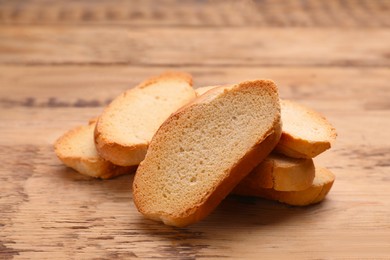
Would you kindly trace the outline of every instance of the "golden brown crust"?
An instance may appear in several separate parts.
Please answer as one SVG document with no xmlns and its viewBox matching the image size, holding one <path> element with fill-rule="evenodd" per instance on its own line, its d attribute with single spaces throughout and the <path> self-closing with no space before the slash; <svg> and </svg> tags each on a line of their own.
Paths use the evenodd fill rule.
<svg viewBox="0 0 390 260">
<path fill-rule="evenodd" d="M 316 127 L 320 128 L 327 133 L 316 140 L 305 137 L 305 131 L 311 131 L 311 129 L 307 129 L 303 126 L 299 134 L 289 132 L 289 130 L 284 127 L 280 141 L 275 150 L 276 152 L 295 158 L 313 158 L 330 148 L 332 142 L 336 139 L 337 135 L 335 128 L 330 124 L 324 116 L 310 108 L 307 107 L 288 100 L 281 100 L 282 114 L 282 120 L 284 125 L 290 124 L 289 123 L 296 118 L 287 118 L 283 119 L 283 111 L 292 110 L 298 114 L 303 111 L 312 122 L 316 122 Z"/>
<path fill-rule="evenodd" d="M 275 180 L 274 177 L 273 172 L 275 168 L 275 163 L 273 160 L 269 160 L 265 159 L 250 172 L 237 186 L 257 186 L 263 188 L 273 188 L 275 184 Z"/>
<path fill-rule="evenodd" d="M 332 183 L 329 183 L 323 186 L 322 190 L 321 191 L 314 200 L 310 202 L 311 203 L 306 205 L 309 205 L 319 203 L 324 200 L 327 195 L 331 189 L 334 183 L 335 182 L 330 182 Z"/>
<path fill-rule="evenodd" d="M 144 158 L 146 154 L 149 143 L 148 140 L 139 141 L 135 143 L 127 144 L 119 142 L 114 139 L 108 137 L 104 132 L 110 127 L 105 125 L 111 120 L 104 117 L 105 112 L 113 108 L 113 103 L 110 103 L 105 109 L 102 115 L 97 122 L 94 134 L 96 149 L 100 156 L 116 165 L 125 166 L 131 166 L 138 165 Z M 149 79 L 141 83 L 134 88 L 126 91 L 116 98 L 117 99 L 124 98 L 135 89 L 143 89 L 154 84 L 166 81 L 170 81 L 174 80 L 187 82 L 189 86 L 189 89 L 192 89 L 192 77 L 190 74 L 179 72 L 165 72 L 165 73 Z M 157 111 L 151 111 L 152 113 Z M 195 91 L 193 95 L 195 96 Z"/>
<path fill-rule="evenodd" d="M 136 86 L 136 88 L 144 88 L 148 86 L 156 83 L 162 81 L 176 79 L 187 82 L 188 84 L 192 86 L 193 82 L 192 76 L 189 74 L 184 72 L 180 72 L 168 71 L 156 76 L 151 78 L 147 80 Z"/>
<path fill-rule="evenodd" d="M 95 124 L 96 124 L 99 118 L 100 117 L 93 117 L 95 118 L 90 118 L 88 122 L 88 125 Z"/>
<path fill-rule="evenodd" d="M 315 175 L 315 168 L 312 159 L 298 159 L 290 158 L 282 155 L 272 154 L 261 163 L 254 168 L 249 175 L 245 178 L 237 185 L 236 189 L 239 190 L 262 188 L 274 189 L 280 191 L 298 191 L 307 189 L 312 185 Z"/>
<path fill-rule="evenodd" d="M 283 132 L 280 141 L 275 149 L 276 152 L 294 158 L 303 158 L 310 159 L 315 157 L 323 152 L 327 150 L 331 147 L 331 143 L 328 141 L 319 142 L 321 141 L 311 142 L 303 139 L 297 138 L 285 132 Z"/>
<path fill-rule="evenodd" d="M 127 166 L 129 167 L 119 166 L 115 165 L 101 158 L 98 160 L 89 159 L 77 157 L 62 157 L 58 156 L 59 159 L 67 166 L 73 169 L 81 174 L 89 176 L 96 178 L 105 179 L 110 179 L 121 175 L 133 173 L 137 170 L 137 166 Z"/>
<path fill-rule="evenodd" d="M 125 174 L 130 173 L 135 171 L 136 167 L 124 167 L 115 165 L 108 161 L 98 156 L 90 156 L 70 155 L 69 153 L 65 153 L 63 149 L 67 146 L 72 145 L 72 140 L 79 132 L 84 131 L 88 131 L 86 127 L 93 127 L 94 120 L 90 120 L 89 125 L 87 126 L 80 126 L 70 130 L 62 136 L 58 138 L 54 145 L 56 155 L 65 165 L 77 171 L 81 174 L 97 178 L 106 179 Z M 91 139 L 86 139 L 85 142 L 89 142 Z"/>
<path fill-rule="evenodd" d="M 146 154 L 148 146 L 148 143 L 132 145 L 127 146 L 119 144 L 115 142 L 112 142 L 106 139 L 97 129 L 95 126 L 94 136 L 95 144 L 97 151 L 101 157 L 106 159 L 108 161 L 113 162 L 117 165 L 126 165 L 131 166 L 138 165 L 140 161 L 142 161 Z"/>
<path fill-rule="evenodd" d="M 234 194 L 245 196 L 252 196 L 264 198 L 281 202 L 289 205 L 296 206 L 305 206 L 317 203 L 323 200 L 330 190 L 335 180 L 335 176 L 328 170 L 324 168 L 316 168 L 316 178 L 311 187 L 305 190 L 299 191 L 277 191 L 273 189 L 268 189 L 247 187 L 246 189 L 236 189 Z"/>
<path fill-rule="evenodd" d="M 226 85 L 220 85 L 208 86 L 200 87 L 196 89 L 195 90 L 197 96 L 200 96 L 213 89 L 219 87 L 228 87 L 232 85 L 228 85 L 224 84 Z"/>
<path fill-rule="evenodd" d="M 189 107 L 193 106 L 195 104 L 199 104 L 214 99 L 225 91 L 229 91 L 228 90 L 238 86 L 239 85 L 243 87 L 251 87 L 261 81 L 261 83 L 264 88 L 268 88 L 273 92 L 272 95 L 274 95 L 278 96 L 278 92 L 275 84 L 272 80 L 265 79 L 263 80 L 246 81 L 236 85 L 226 85 L 216 86 L 213 88 L 207 91 L 203 94 L 194 99 L 183 106 L 174 113 L 171 115 L 173 116 L 188 108 Z"/>
</svg>

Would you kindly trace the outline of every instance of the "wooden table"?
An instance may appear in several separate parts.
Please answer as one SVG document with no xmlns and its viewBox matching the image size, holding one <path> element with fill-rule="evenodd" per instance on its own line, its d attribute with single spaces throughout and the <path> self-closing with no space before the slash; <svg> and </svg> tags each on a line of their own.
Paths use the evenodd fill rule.
<svg viewBox="0 0 390 260">
<path fill-rule="evenodd" d="M 383 0 L 277 1 L 119 1 L 18 1 L 0 1 L 0 258 L 44 259 L 135 258 L 206 258 L 339 259 L 390 259 L 390 1 Z M 337 175 L 337 181 L 325 202 L 305 208 L 291 207 L 265 200 L 229 197 L 205 220 L 188 228 L 178 229 L 144 219 L 134 207 L 130 188 L 133 177 L 129 175 L 106 181 L 88 179 L 63 166 L 54 154 L 52 144 L 65 131 L 99 114 L 104 106 L 118 94 L 148 77 L 167 70 L 187 71 L 194 75 L 196 87 L 214 84 L 232 83 L 254 78 L 271 78 L 279 85 L 281 97 L 298 101 L 323 113 L 337 128 L 339 136 L 333 148 L 315 159 L 316 164 L 328 167 Z"/>
</svg>

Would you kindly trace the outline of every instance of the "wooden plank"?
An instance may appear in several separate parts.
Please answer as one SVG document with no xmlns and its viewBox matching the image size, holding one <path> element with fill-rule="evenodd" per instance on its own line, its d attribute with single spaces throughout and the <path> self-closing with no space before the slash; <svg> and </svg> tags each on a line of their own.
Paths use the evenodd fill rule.
<svg viewBox="0 0 390 260">
<path fill-rule="evenodd" d="M 381 0 L 330 0 L 326 1 L 306 0 L 285 1 L 281 0 L 251 1 L 247 0 L 235 1 L 225 1 L 167 0 L 156 2 L 152 0 L 134 1 L 119 0 L 111 1 L 44 1 L 34 0 L 30 1 L 14 0 L 14 1 L 0 1 L 0 21 L 4 24 L 78 24 L 99 25 L 103 24 L 114 25 L 151 26 L 242 26 L 248 25 L 282 27 L 332 27 L 336 26 L 349 27 L 389 27 L 390 23 L 388 12 L 390 5 L 389 1 Z"/>
<path fill-rule="evenodd" d="M 153 66 L 170 66 L 174 67 L 187 65 L 212 66 L 361 66 L 390 66 L 389 51 L 390 31 L 385 29 L 355 29 L 345 30 L 332 28 L 319 30 L 307 28 L 278 29 L 252 28 L 162 28 L 86 27 L 81 26 L 75 27 L 60 26 L 56 27 L 38 26 L 2 26 L 0 30 L 0 64 L 90 64 L 111 65 L 115 64 Z"/>
<path fill-rule="evenodd" d="M 236 259 L 249 258 L 344 259 L 348 258 L 387 259 L 390 254 L 390 202 L 389 198 L 390 144 L 389 124 L 390 112 L 390 50 L 388 46 L 390 35 L 389 1 L 374 0 L 284 1 L 222 1 L 170 0 L 157 2 L 149 0 L 79 1 L 0 0 L 0 258 L 42 259 L 47 258 L 178 258 L 183 259 L 231 257 Z M 132 175 L 107 181 L 91 180 L 64 167 L 54 155 L 52 144 L 67 129 L 84 123 L 101 112 L 104 105 L 121 92 L 146 78 L 168 69 L 178 69 L 193 73 L 196 86 L 232 83 L 255 78 L 272 78 L 279 84 L 281 97 L 296 100 L 321 112 L 335 125 L 340 136 L 332 149 L 316 158 L 315 163 L 330 168 L 336 175 L 336 182 L 327 200 L 321 204 L 304 208 L 296 208 L 258 199 L 228 197 L 206 220 L 185 229 L 172 228 L 144 219 L 136 210 L 132 202 L 131 187 Z"/>
</svg>

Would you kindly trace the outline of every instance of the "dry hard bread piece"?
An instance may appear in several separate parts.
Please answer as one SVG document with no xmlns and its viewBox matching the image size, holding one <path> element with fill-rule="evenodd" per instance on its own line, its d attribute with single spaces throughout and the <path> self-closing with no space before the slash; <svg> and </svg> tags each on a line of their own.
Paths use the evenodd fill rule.
<svg viewBox="0 0 390 260">
<path fill-rule="evenodd" d="M 304 206 L 317 203 L 323 200 L 330 190 L 334 182 L 335 178 L 334 174 L 325 168 L 319 168 L 317 167 L 313 183 L 311 187 L 305 190 L 301 191 L 277 191 L 273 189 L 254 188 L 250 187 L 245 187 L 245 189 L 235 189 L 234 194 L 246 196 L 254 196 L 274 200 L 291 205 L 296 206 Z"/>
<path fill-rule="evenodd" d="M 276 148 L 277 152 L 284 154 L 290 157 L 299 158 L 313 158 L 331 147 L 331 143 L 336 139 L 337 135 L 335 128 L 321 115 L 317 112 L 311 109 L 288 100 L 281 100 L 281 109 L 283 129 L 281 140 Z M 206 86 L 195 90 L 198 96 L 203 94 L 217 86 Z"/>
<path fill-rule="evenodd" d="M 135 167 L 125 167 L 117 166 L 105 160 L 99 156 L 95 148 L 94 139 L 95 120 L 91 120 L 89 125 L 77 127 L 69 131 L 59 138 L 55 143 L 55 152 L 60 160 L 66 165 L 78 171 L 79 173 L 97 178 L 107 179 L 134 171 Z"/>
<path fill-rule="evenodd" d="M 223 87 L 214 89 L 199 97 L 168 118 L 156 133 L 151 142 L 145 159 L 138 168 L 133 185 L 133 199 L 139 211 L 147 218 L 164 222 L 165 224 L 182 227 L 198 221 L 207 216 L 231 191 L 246 175 L 268 155 L 277 143 L 281 133 L 279 100 L 276 85 L 270 80 L 256 80 L 241 83 L 230 87 Z"/>
<path fill-rule="evenodd" d="M 281 108 L 283 128 L 281 139 L 275 150 L 278 152 L 294 158 L 313 158 L 331 147 L 331 142 L 335 140 L 337 135 L 335 128 L 321 115 L 317 112 L 294 102 L 286 100 L 281 100 Z"/>
<path fill-rule="evenodd" d="M 95 142 L 98 153 L 105 159 L 117 165 L 126 166 L 137 165 L 144 159 L 150 140 L 162 123 L 175 111 L 196 97 L 195 91 L 192 87 L 192 79 L 190 75 L 183 73 L 165 73 L 142 83 L 136 87 L 125 92 L 112 101 L 100 116 L 95 129 Z"/>
<path fill-rule="evenodd" d="M 312 185 L 315 174 L 315 168 L 312 159 L 304 159 L 290 158 L 286 156 L 278 154 L 271 154 L 266 158 L 257 166 L 252 170 L 250 174 L 246 177 L 238 184 L 237 189 L 242 189 L 271 188 L 280 191 L 298 191 L 307 189 Z"/>
</svg>

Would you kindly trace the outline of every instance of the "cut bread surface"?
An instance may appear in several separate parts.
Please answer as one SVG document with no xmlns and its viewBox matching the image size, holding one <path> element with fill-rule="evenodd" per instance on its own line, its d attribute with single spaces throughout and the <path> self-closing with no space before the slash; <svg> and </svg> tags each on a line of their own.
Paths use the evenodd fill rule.
<svg viewBox="0 0 390 260">
<path fill-rule="evenodd" d="M 269 188 L 280 191 L 295 191 L 304 190 L 308 188 L 312 185 L 315 174 L 315 168 L 312 159 L 304 159 L 290 158 L 283 155 L 272 153 L 253 169 L 250 174 L 239 183 L 236 189 L 242 189 Z"/>
<path fill-rule="evenodd" d="M 91 120 L 89 125 L 81 126 L 75 128 L 67 132 L 56 141 L 55 146 L 55 152 L 59 159 L 67 166 L 72 168 L 82 174 L 97 178 L 106 179 L 131 172 L 135 170 L 130 167 L 125 167 L 117 166 L 108 161 L 105 160 L 99 156 L 96 150 L 94 142 L 94 136 L 95 120 Z"/>
<path fill-rule="evenodd" d="M 201 96 L 168 118 L 156 133 L 151 142 L 145 159 L 138 168 L 133 185 L 133 198 L 138 210 L 148 218 L 161 221 L 168 225 L 185 226 L 198 221 L 208 215 L 235 186 L 262 160 L 270 153 L 278 141 L 281 133 L 279 100 L 276 86 L 272 81 L 264 80 L 257 80 L 242 83 L 234 86 L 217 88 Z"/>
<path fill-rule="evenodd" d="M 138 165 L 144 158 L 150 141 L 157 130 L 160 126 L 169 116 L 172 113 L 196 97 L 195 91 L 192 87 L 192 79 L 190 75 L 183 73 L 165 73 L 154 78 L 147 80 L 136 87 L 125 92 L 113 100 L 106 108 L 98 120 L 95 131 L 95 142 L 98 153 L 105 159 L 118 165 L 125 166 Z"/>
<path fill-rule="evenodd" d="M 291 101 L 285 100 L 281 100 L 281 104 L 283 131 L 280 141 L 275 150 L 280 153 L 284 154 L 291 157 L 300 158 L 313 158 L 331 147 L 331 143 L 336 139 L 337 134 L 335 128 L 321 115 L 317 112 L 311 109 Z"/>
<path fill-rule="evenodd" d="M 310 188 L 300 191 L 277 191 L 273 189 L 268 189 L 252 187 L 247 187 L 244 189 L 236 189 L 234 194 L 246 196 L 252 196 L 264 198 L 274 200 L 294 206 L 305 206 L 317 203 L 322 201 L 326 196 L 330 190 L 334 182 L 335 178 L 334 174 L 326 168 L 316 167 L 315 177 L 313 183 Z"/>
</svg>

